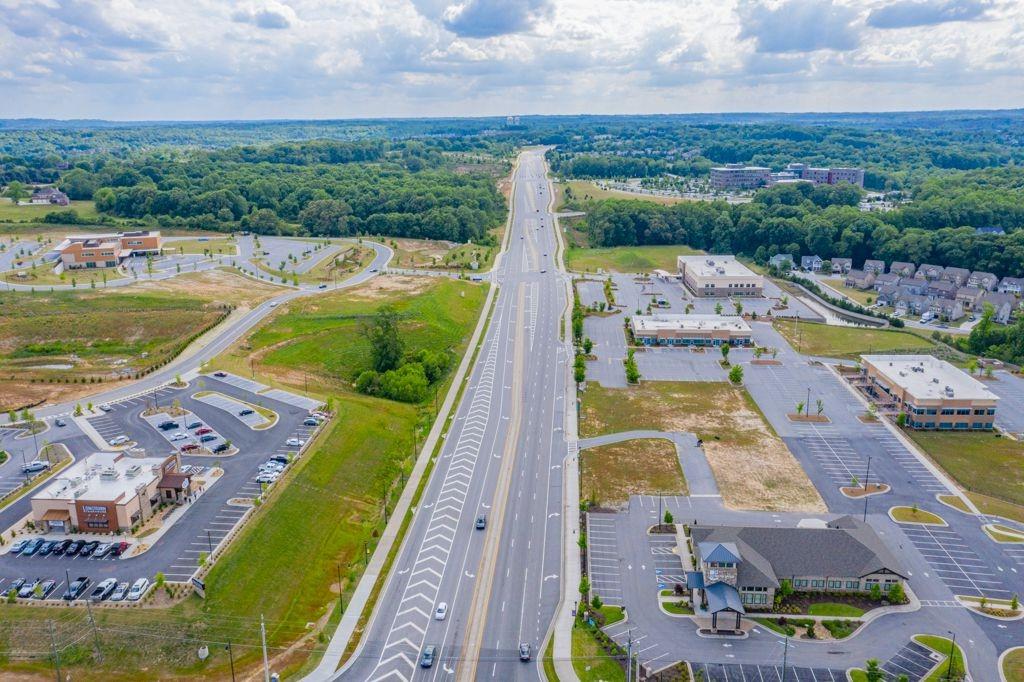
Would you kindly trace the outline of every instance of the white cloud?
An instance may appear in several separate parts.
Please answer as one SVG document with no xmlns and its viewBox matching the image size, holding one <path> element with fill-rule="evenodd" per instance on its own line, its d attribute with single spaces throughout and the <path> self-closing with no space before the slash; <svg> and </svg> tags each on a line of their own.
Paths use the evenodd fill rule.
<svg viewBox="0 0 1024 682">
<path fill-rule="evenodd" d="M 246 0 L 236 4 L 205 0 L 0 0 L 0 95 L 5 116 L 141 118 L 230 118 L 459 115 L 526 113 L 717 111 L 761 109 L 904 109 L 971 106 L 1024 107 L 1024 4 L 1013 0 L 645 0 Z"/>
</svg>

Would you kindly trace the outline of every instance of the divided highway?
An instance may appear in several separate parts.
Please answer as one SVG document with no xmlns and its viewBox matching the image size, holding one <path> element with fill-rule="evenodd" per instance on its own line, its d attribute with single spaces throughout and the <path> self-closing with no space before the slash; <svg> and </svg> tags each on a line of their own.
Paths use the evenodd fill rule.
<svg viewBox="0 0 1024 682">
<path fill-rule="evenodd" d="M 466 388 L 412 522 L 356 653 L 334 678 L 350 680 L 540 679 L 540 650 L 560 599 L 562 543 L 562 462 L 567 450 L 562 428 L 566 400 L 572 400 L 570 344 L 559 339 L 560 320 L 567 305 L 564 278 L 556 264 L 556 237 L 548 207 L 551 198 L 542 149 L 523 152 L 515 176 L 508 247 L 492 275 L 499 288 L 491 319 Z M 431 668 L 420 667 L 421 651 L 432 644 L 438 652 Z M 532 661 L 520 661 L 520 644 L 530 645 Z M 442 603 L 447 607 L 443 620 L 436 613 Z"/>
</svg>

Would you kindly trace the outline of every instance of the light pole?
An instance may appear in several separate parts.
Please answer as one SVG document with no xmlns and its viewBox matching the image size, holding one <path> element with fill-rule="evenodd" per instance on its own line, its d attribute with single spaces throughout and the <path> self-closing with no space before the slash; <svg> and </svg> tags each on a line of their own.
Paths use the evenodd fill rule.
<svg viewBox="0 0 1024 682">
<path fill-rule="evenodd" d="M 955 659 L 956 645 L 956 632 L 949 630 L 947 632 L 952 635 L 952 637 L 946 679 L 951 681 L 952 677 Z"/>
<path fill-rule="evenodd" d="M 868 493 L 868 479 L 870 472 L 871 455 L 869 455 L 867 459 L 867 467 L 865 476 L 864 487 L 864 502 L 863 521 L 866 522 L 866 517 L 867 513 L 869 496 Z"/>
</svg>

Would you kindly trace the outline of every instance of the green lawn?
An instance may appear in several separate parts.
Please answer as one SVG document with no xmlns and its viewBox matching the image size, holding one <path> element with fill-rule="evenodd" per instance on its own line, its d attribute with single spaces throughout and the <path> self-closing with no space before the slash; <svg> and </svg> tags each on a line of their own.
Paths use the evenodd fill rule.
<svg viewBox="0 0 1024 682">
<path fill-rule="evenodd" d="M 605 626 L 611 625 L 622 620 L 625 616 L 625 612 L 623 607 L 615 606 L 603 605 L 600 610 L 605 619 Z"/>
<path fill-rule="evenodd" d="M 573 666 L 576 673 L 581 682 L 621 682 L 625 680 L 625 672 L 621 665 L 615 660 L 610 658 L 602 648 L 597 643 L 591 630 L 584 626 L 576 625 L 572 631 L 572 648 Z"/>
<path fill-rule="evenodd" d="M 680 197 L 667 197 L 609 189 L 602 189 L 593 182 L 586 180 L 570 180 L 572 181 L 555 183 L 556 205 L 562 211 L 567 198 L 567 188 L 569 197 L 577 201 L 585 201 L 612 199 L 632 199 L 667 205 L 679 203 L 688 199 Z"/>
<path fill-rule="evenodd" d="M 874 302 L 877 296 L 877 292 L 872 289 L 866 290 L 861 290 L 854 288 L 845 286 L 843 278 L 825 278 L 823 281 L 833 289 L 845 295 L 860 304 L 866 306 Z"/>
<path fill-rule="evenodd" d="M 949 655 L 952 648 L 952 641 L 948 638 L 932 635 L 918 635 L 913 638 L 916 642 L 929 648 L 943 656 L 943 661 L 923 682 L 939 682 L 947 677 L 950 670 Z M 952 669 L 962 673 L 964 669 L 962 648 L 957 644 L 953 653 Z"/>
<path fill-rule="evenodd" d="M 70 206 L 42 205 L 27 205 L 21 206 L 13 204 L 9 199 L 0 198 L 0 221 L 11 222 L 26 221 L 30 222 L 41 221 L 48 213 L 73 210 L 82 218 L 89 219 L 96 219 L 99 215 L 95 208 L 94 201 L 72 201 Z"/>
<path fill-rule="evenodd" d="M 208 251 L 215 255 L 221 254 L 228 255 L 235 255 L 237 251 L 235 241 L 228 237 L 201 239 L 197 238 L 181 240 L 167 241 L 163 243 L 163 252 L 168 255 L 179 254 L 202 254 Z"/>
<path fill-rule="evenodd" d="M 962 486 L 967 490 L 1000 499 L 1015 505 L 1024 506 L 1024 442 L 998 436 L 992 432 L 954 433 L 949 432 L 906 430 L 906 434 L 940 466 Z"/>
<path fill-rule="evenodd" d="M 636 439 L 618 443 L 585 449 L 580 452 L 581 494 L 583 499 L 592 501 L 603 508 L 626 504 L 631 494 L 652 494 L 687 495 L 687 487 L 674 444 L 670 441 L 659 439 Z"/>
<path fill-rule="evenodd" d="M 886 329 L 838 326 L 776 318 L 774 323 L 776 328 L 786 339 L 793 348 L 806 355 L 810 355 L 857 359 L 861 354 L 903 351 L 928 352 L 936 347 L 933 342 L 906 331 Z"/>
<path fill-rule="evenodd" d="M 890 513 L 895 521 L 903 523 L 916 523 L 928 525 L 943 525 L 944 521 L 941 517 L 935 514 L 924 510 L 903 506 L 892 507 Z"/>
<path fill-rule="evenodd" d="M 650 272 L 655 269 L 661 269 L 675 273 L 677 269 L 677 256 L 703 253 L 684 245 L 657 246 L 642 246 L 595 248 L 569 248 L 566 253 L 567 269 L 579 272 L 594 272 L 599 269 L 609 272 L 633 273 Z"/>
<path fill-rule="evenodd" d="M 818 616 L 829 616 L 858 617 L 864 614 L 863 610 L 855 606 L 842 603 L 824 602 L 810 605 L 808 609 L 808 614 Z"/>
<path fill-rule="evenodd" d="M 1024 646 L 1017 648 L 1006 655 L 1003 661 L 1003 672 L 1008 682 L 1024 682 Z"/>
</svg>

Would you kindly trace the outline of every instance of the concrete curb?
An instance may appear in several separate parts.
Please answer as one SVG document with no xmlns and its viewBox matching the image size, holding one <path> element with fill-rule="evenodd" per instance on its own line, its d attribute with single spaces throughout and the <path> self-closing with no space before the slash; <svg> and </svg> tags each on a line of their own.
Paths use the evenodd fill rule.
<svg viewBox="0 0 1024 682">
<path fill-rule="evenodd" d="M 409 478 L 367 567 L 359 580 L 356 588 L 319 664 L 303 679 L 312 681 L 330 679 L 338 670 L 338 665 L 357 626 L 399 533 L 405 517 L 412 505 L 412 501 L 438 441 L 445 426 L 469 369 L 470 360 L 474 355 L 485 330 L 491 309 L 498 287 L 492 282 L 482 308 L 479 320 L 430 432 L 421 449 Z M 361 641 L 349 661 L 355 661 L 363 645 Z M 370 618 L 370 624 L 377 613 L 375 608 Z M 393 574 L 386 577 L 389 583 Z M 388 589 L 385 583 L 382 593 Z M 402 545 L 409 536 L 402 539 Z"/>
</svg>

